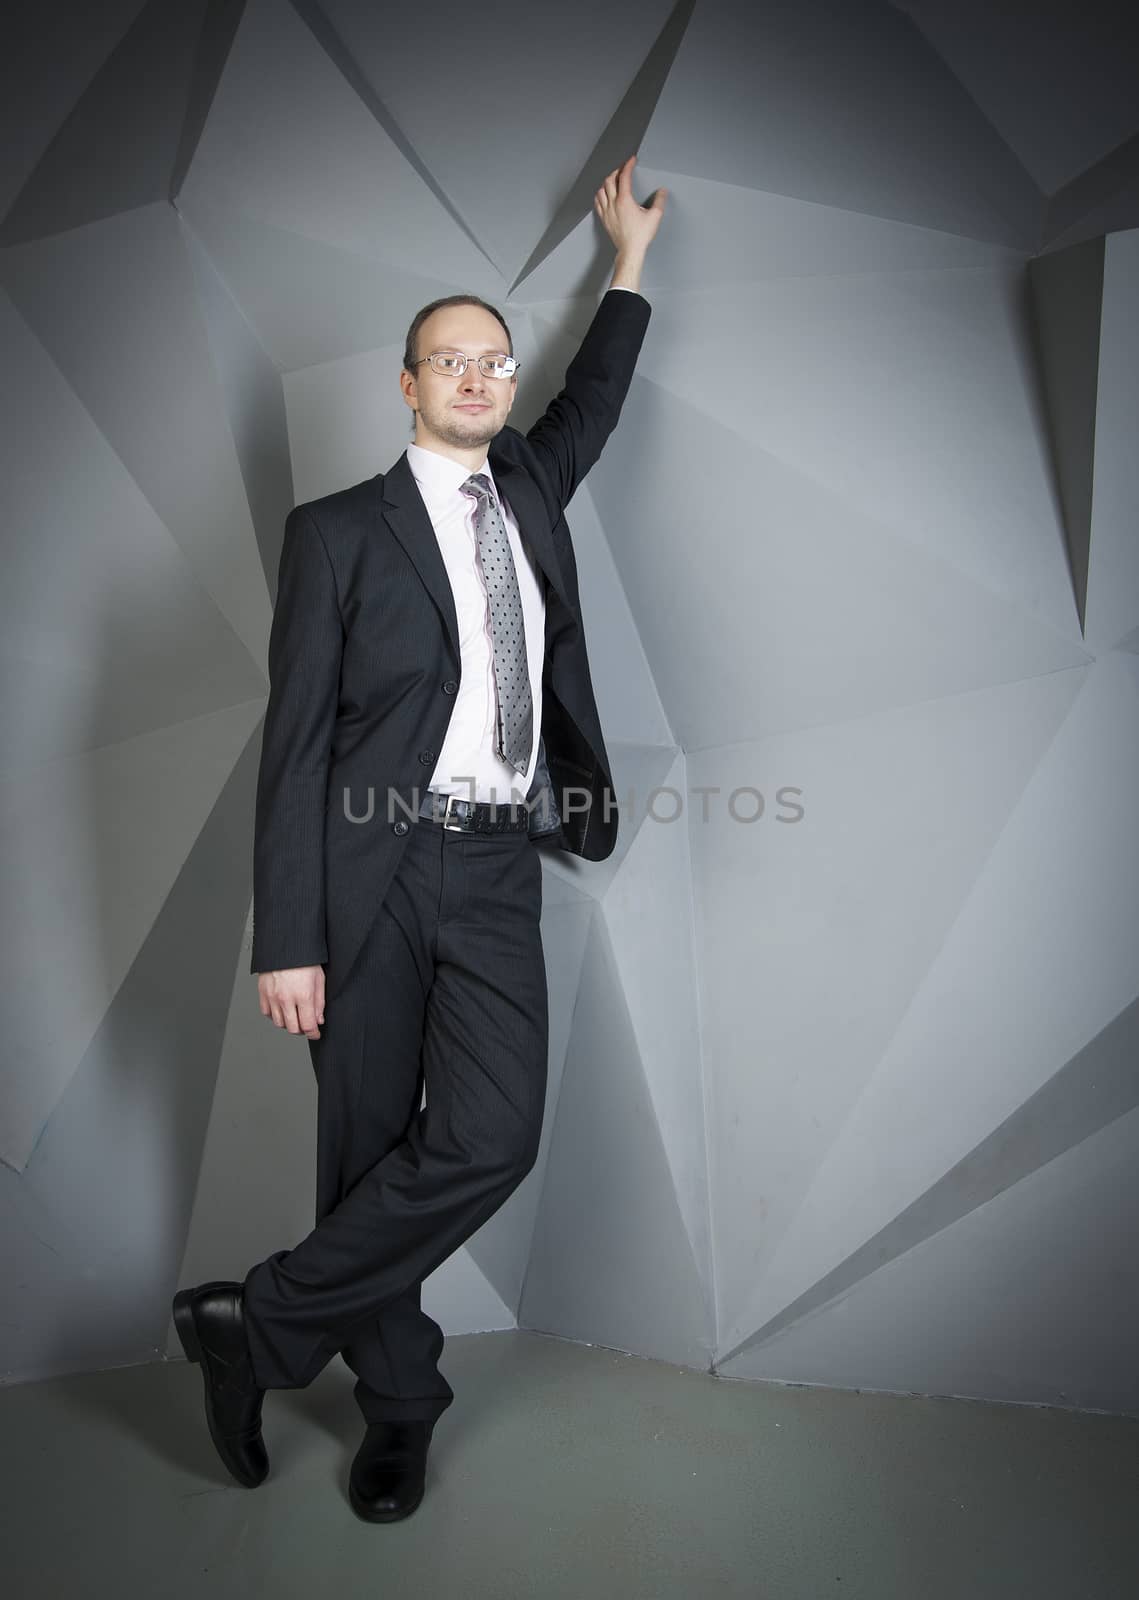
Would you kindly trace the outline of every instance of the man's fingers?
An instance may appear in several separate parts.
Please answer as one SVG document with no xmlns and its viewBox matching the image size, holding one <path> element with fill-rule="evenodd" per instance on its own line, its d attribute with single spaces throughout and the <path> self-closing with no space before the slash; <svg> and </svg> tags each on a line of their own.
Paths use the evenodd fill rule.
<svg viewBox="0 0 1139 1600">
<path fill-rule="evenodd" d="M 319 1039 L 318 1023 L 323 1023 L 323 998 L 318 1005 L 312 994 L 296 999 L 286 996 L 274 1005 L 274 1020 L 277 1025 L 298 1036 L 302 1034 L 311 1039 Z"/>
<path fill-rule="evenodd" d="M 310 1039 L 320 1039 L 319 1027 L 324 1024 L 325 988 L 325 973 L 322 966 L 307 970 L 303 978 L 299 973 L 277 974 L 266 985 L 259 985 L 261 1014 L 271 1017 L 276 1027 L 297 1035 L 303 1034 Z"/>
<path fill-rule="evenodd" d="M 595 194 L 595 202 L 600 209 L 609 204 L 615 204 L 621 195 L 632 195 L 632 173 L 637 157 L 634 153 L 620 166 L 608 173 Z"/>
</svg>

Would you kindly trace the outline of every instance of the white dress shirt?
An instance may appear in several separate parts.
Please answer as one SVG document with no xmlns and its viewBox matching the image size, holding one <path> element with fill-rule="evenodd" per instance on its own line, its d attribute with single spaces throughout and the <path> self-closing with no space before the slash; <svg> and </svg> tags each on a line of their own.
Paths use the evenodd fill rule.
<svg viewBox="0 0 1139 1600">
<path fill-rule="evenodd" d="M 428 786 L 433 790 L 506 806 L 514 794 L 518 801 L 525 799 L 535 770 L 541 724 L 545 628 L 544 577 L 521 537 L 508 503 L 499 493 L 488 458 L 474 470 L 420 444 L 407 444 L 408 461 L 433 525 L 454 598 L 460 645 L 460 680 L 453 713 Z M 496 704 L 490 611 L 485 584 L 479 564 L 474 523 L 477 501 L 460 489 L 473 470 L 489 479 L 500 505 L 515 566 L 521 600 L 533 710 L 532 744 L 525 773 L 518 773 L 495 748 Z"/>
<path fill-rule="evenodd" d="M 513 796 L 520 802 L 526 798 L 536 767 L 542 715 L 542 678 L 545 650 L 544 577 L 525 544 L 507 501 L 499 494 L 488 459 L 472 470 L 444 455 L 411 442 L 407 447 L 408 461 L 432 523 L 454 597 L 460 647 L 460 681 L 453 711 L 428 787 L 440 793 L 458 793 L 462 798 L 508 805 Z M 496 704 L 491 623 L 487 592 L 478 559 L 474 520 L 477 501 L 460 489 L 473 470 L 489 479 L 502 511 L 515 566 L 521 600 L 533 710 L 533 733 L 526 771 L 520 774 L 496 751 Z"/>
</svg>

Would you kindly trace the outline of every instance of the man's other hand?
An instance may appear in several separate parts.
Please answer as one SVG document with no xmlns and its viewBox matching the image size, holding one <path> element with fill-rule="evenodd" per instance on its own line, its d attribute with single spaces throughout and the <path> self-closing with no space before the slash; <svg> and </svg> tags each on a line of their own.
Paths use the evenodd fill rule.
<svg viewBox="0 0 1139 1600">
<path fill-rule="evenodd" d="M 261 1013 L 271 1018 L 275 1025 L 294 1034 L 304 1034 L 310 1041 L 321 1038 L 318 1025 L 324 1023 L 325 972 L 321 965 L 267 972 L 258 974 L 258 987 Z"/>
<path fill-rule="evenodd" d="M 668 189 L 662 188 L 654 191 L 645 206 L 639 205 L 633 194 L 632 177 L 637 158 L 634 153 L 619 167 L 607 175 L 594 197 L 595 212 L 616 248 L 619 259 L 630 254 L 642 258 L 655 235 L 663 217 Z"/>
</svg>

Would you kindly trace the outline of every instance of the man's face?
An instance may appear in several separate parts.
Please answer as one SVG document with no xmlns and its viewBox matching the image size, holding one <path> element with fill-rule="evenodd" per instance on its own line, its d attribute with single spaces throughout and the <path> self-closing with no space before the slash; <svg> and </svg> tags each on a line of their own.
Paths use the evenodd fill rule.
<svg viewBox="0 0 1139 1600">
<path fill-rule="evenodd" d="M 421 361 L 412 374 L 401 372 L 401 386 L 406 400 L 417 412 L 416 440 L 422 443 L 431 438 L 461 449 L 483 449 L 503 427 L 514 400 L 517 378 L 485 377 L 475 359 L 480 355 L 509 355 L 505 333 L 497 318 L 477 305 L 443 307 L 430 315 L 419 329 L 417 355 L 422 357 L 441 350 L 464 352 L 470 359 L 465 372 L 459 377 L 437 374 L 428 361 Z"/>
</svg>

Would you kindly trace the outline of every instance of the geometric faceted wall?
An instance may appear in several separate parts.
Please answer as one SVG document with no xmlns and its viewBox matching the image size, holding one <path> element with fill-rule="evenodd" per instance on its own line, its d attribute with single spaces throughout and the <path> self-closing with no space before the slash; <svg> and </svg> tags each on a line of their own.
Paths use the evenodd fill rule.
<svg viewBox="0 0 1139 1600">
<path fill-rule="evenodd" d="M 539 1162 L 504 1207 L 426 1281 L 424 1303 L 450 1333 L 519 1325 L 745 1378 L 1056 1403 L 1139 1414 L 1139 850 L 1139 120 L 1134 43 L 1106 7 L 855 0 L 459 6 L 396 14 L 361 0 L 55 0 L 5 37 L 0 186 L 0 497 L 4 534 L 3 946 L 11 999 L 0 1105 L 0 1269 L 17 1305 L 0 1330 L 0 1368 L 7 1382 L 177 1355 L 167 1319 L 176 1284 L 230 1276 L 308 1232 L 313 1218 L 315 1090 L 306 1046 L 261 1017 L 250 972 L 253 810 L 274 586 L 289 507 L 390 468 L 409 439 L 398 375 L 407 323 L 429 298 L 470 289 L 503 309 L 523 366 L 511 425 L 526 430 L 553 394 L 609 280 L 613 251 L 590 210 L 599 179 L 635 150 L 638 197 L 666 185 L 670 200 L 641 284 L 654 312 L 618 429 L 570 507 L 593 678 L 623 811 L 616 853 L 602 863 L 544 851 L 543 935 L 551 998 L 550 1088 Z"/>
</svg>

